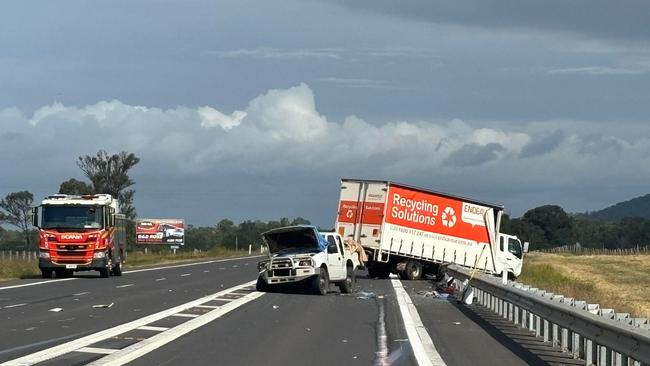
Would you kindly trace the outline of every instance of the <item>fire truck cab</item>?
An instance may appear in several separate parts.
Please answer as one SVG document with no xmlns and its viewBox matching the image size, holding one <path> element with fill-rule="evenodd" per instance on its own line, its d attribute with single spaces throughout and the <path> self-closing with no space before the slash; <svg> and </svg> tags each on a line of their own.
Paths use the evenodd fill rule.
<svg viewBox="0 0 650 366">
<path fill-rule="evenodd" d="M 120 276 L 126 259 L 126 217 L 119 213 L 118 201 L 108 194 L 76 195 L 55 194 L 45 198 L 40 205 L 32 209 L 33 225 L 39 228 L 39 266 L 43 278 L 51 278 L 55 273 L 57 277 L 69 277 L 76 271 L 98 270 L 101 277 Z"/>
</svg>

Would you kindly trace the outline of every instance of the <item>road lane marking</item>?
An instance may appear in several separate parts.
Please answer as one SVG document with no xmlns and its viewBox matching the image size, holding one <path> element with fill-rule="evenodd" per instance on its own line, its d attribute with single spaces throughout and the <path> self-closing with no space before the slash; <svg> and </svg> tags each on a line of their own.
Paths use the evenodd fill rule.
<svg viewBox="0 0 650 366">
<path fill-rule="evenodd" d="M 186 274 L 181 274 L 180 277 L 184 277 L 189 276 L 192 274 L 190 273 L 184 273 Z"/>
<path fill-rule="evenodd" d="M 77 350 L 75 351 L 78 352 L 90 353 L 99 354 L 106 354 L 106 355 L 114 353 L 115 352 L 119 350 L 115 349 L 100 348 L 92 347 L 84 347 Z"/>
<path fill-rule="evenodd" d="M 21 304 L 17 304 L 5 306 L 2 308 L 7 309 L 12 308 L 19 307 L 27 305 L 27 303 L 19 303 Z"/>
<path fill-rule="evenodd" d="M 154 281 L 163 281 L 167 279 L 165 278 L 159 278 Z"/>
<path fill-rule="evenodd" d="M 38 285 L 43 284 L 53 283 L 65 281 L 78 280 L 78 278 L 68 278 L 64 279 L 58 279 L 54 280 L 42 281 L 31 283 L 25 284 L 0 287 L 0 291 L 9 289 L 25 287 Z"/>
<path fill-rule="evenodd" d="M 212 301 L 217 297 L 242 288 L 253 286 L 257 281 L 253 280 L 189 302 L 142 318 L 110 328 L 37 352 L 15 359 L 5 362 L 2 366 L 32 365 L 49 360 L 91 345 L 100 341 L 117 336 L 129 331 L 152 323 L 201 304 Z M 238 307 L 263 295 L 265 293 L 253 292 L 243 298 L 231 302 L 218 309 L 211 311 L 198 318 L 191 319 L 181 325 L 189 324 L 198 325 L 176 336 L 177 333 L 168 334 L 165 332 L 159 334 L 166 334 L 165 342 L 161 344 L 156 343 L 156 348 L 192 330 L 209 322 Z M 118 353 L 123 356 L 123 351 L 127 349 L 128 347 Z M 116 353 L 106 357 L 110 357 L 119 354 Z M 149 341 L 158 335 L 148 338 Z M 131 359 L 139 357 L 143 353 Z M 147 353 L 154 349 L 146 351 Z"/>
<path fill-rule="evenodd" d="M 142 326 L 137 328 L 139 330 L 160 331 L 159 332 L 165 331 L 169 329 L 168 327 L 164 327 L 146 326 Z"/>
<path fill-rule="evenodd" d="M 121 285 L 114 287 L 117 288 L 124 288 L 134 286 L 134 284 L 124 284 L 126 285 Z"/>
<path fill-rule="evenodd" d="M 170 316 L 182 317 L 195 318 L 201 316 L 198 314 L 194 314 L 180 313 L 176 313 L 178 314 L 173 314 Z"/>
<path fill-rule="evenodd" d="M 157 334 L 142 341 L 126 347 L 123 349 L 89 364 L 88 366 L 116 366 L 125 364 L 153 351 L 178 338 L 188 333 L 221 317 L 227 313 L 239 307 L 264 295 L 265 293 L 254 291 L 242 298 L 227 304 L 220 308 L 209 312 L 197 318 L 192 319 L 173 328 L 168 331 Z M 252 285 L 257 281 L 252 281 L 247 285 Z"/>
<path fill-rule="evenodd" d="M 200 308 L 204 308 L 215 309 L 220 307 L 221 306 L 209 305 L 197 305 L 196 307 Z"/>
<path fill-rule="evenodd" d="M 400 280 L 390 279 L 397 298 L 399 307 L 405 329 L 418 365 L 446 366 L 446 364 L 437 351 L 433 342 L 422 322 L 416 308 L 408 294 L 403 287 Z"/>
<path fill-rule="evenodd" d="M 91 293 L 89 292 L 82 292 L 80 293 L 76 293 L 72 295 L 74 296 L 80 296 Z"/>
</svg>

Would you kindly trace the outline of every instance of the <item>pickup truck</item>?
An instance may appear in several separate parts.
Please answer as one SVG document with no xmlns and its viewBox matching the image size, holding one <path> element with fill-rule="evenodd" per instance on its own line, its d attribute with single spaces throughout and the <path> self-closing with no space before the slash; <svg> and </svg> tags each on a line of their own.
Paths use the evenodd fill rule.
<svg viewBox="0 0 650 366">
<path fill-rule="evenodd" d="M 331 283 L 336 283 L 342 293 L 352 293 L 355 282 L 354 270 L 359 264 L 357 254 L 345 249 L 340 235 L 336 233 L 320 233 L 314 226 L 302 225 L 277 228 L 260 234 L 268 248 L 269 258 L 258 263 L 258 278 L 256 286 L 257 291 L 270 292 L 276 287 L 282 285 L 305 285 L 316 293 L 322 295 L 327 294 Z"/>
</svg>

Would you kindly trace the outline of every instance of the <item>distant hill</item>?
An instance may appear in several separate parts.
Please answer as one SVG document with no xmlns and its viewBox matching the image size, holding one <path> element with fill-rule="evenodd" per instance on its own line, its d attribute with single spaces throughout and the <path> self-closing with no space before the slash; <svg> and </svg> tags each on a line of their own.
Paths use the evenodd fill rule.
<svg viewBox="0 0 650 366">
<path fill-rule="evenodd" d="M 646 195 L 632 199 L 628 201 L 621 202 L 601 210 L 592 212 L 587 215 L 588 217 L 602 219 L 610 221 L 619 221 L 627 217 L 639 217 L 647 219 L 650 219 L 650 194 L 646 194 Z"/>
</svg>

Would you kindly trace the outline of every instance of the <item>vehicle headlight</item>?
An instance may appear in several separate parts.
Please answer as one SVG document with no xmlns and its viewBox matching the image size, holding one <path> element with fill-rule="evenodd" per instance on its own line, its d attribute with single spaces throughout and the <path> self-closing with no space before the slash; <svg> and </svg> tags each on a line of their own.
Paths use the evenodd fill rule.
<svg viewBox="0 0 650 366">
<path fill-rule="evenodd" d="M 263 262 L 258 262 L 257 266 L 258 272 L 260 272 L 266 269 L 267 269 L 268 261 L 261 261 Z"/>
<path fill-rule="evenodd" d="M 300 267 L 308 267 L 313 266 L 313 263 L 311 258 L 301 258 L 297 260 L 297 265 Z"/>
<path fill-rule="evenodd" d="M 102 251 L 99 251 L 94 253 L 93 258 L 99 259 L 100 258 L 104 258 L 106 257 L 106 253 Z"/>
<path fill-rule="evenodd" d="M 43 251 L 42 250 L 39 254 L 39 258 L 49 259 L 50 257 L 50 256 L 49 252 Z"/>
</svg>

